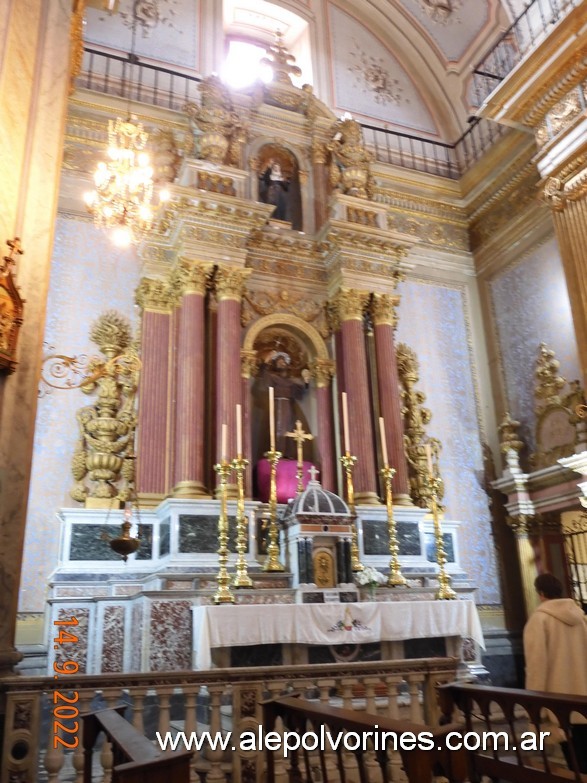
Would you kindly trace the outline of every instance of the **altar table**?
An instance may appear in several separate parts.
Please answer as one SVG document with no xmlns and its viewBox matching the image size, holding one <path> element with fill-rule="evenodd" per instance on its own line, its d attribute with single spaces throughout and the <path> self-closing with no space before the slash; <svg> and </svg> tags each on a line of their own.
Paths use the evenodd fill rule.
<svg viewBox="0 0 587 783">
<path fill-rule="evenodd" d="M 471 638 L 484 649 L 484 642 L 480 621 L 474 602 L 469 600 L 425 601 L 304 604 L 262 604 L 203 606 L 193 606 L 193 662 L 196 669 L 212 669 L 212 648 L 279 643 L 315 645 L 363 644 L 371 642 L 394 641 L 423 638 L 444 637 Z"/>
</svg>

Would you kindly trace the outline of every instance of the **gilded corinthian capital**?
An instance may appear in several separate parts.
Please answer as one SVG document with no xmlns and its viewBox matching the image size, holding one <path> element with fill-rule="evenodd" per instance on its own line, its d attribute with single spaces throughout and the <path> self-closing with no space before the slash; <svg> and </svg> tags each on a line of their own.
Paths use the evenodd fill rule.
<svg viewBox="0 0 587 783">
<path fill-rule="evenodd" d="M 395 328 L 397 322 L 396 307 L 399 303 L 399 296 L 387 294 L 374 294 L 371 303 L 371 313 L 373 320 L 374 326 L 383 325 L 390 325 Z"/>
<path fill-rule="evenodd" d="M 202 263 L 192 259 L 186 258 L 180 258 L 177 266 L 174 271 L 172 278 L 172 284 L 178 296 L 186 294 L 193 293 L 204 295 L 208 284 L 213 265 L 209 263 Z"/>
<path fill-rule="evenodd" d="M 154 278 L 143 278 L 140 282 L 135 293 L 135 302 L 141 309 L 145 310 L 170 313 L 174 303 L 174 292 L 168 281 Z"/>
<path fill-rule="evenodd" d="M 327 388 L 330 384 L 332 378 L 336 372 L 336 366 L 334 361 L 329 359 L 321 359 L 317 358 L 312 364 L 310 368 L 311 374 L 315 380 L 318 388 Z"/>
<path fill-rule="evenodd" d="M 368 302 L 370 294 L 367 292 L 354 289 L 340 289 L 332 301 L 331 304 L 340 322 L 351 320 L 362 320 L 364 312 Z"/>
<path fill-rule="evenodd" d="M 566 195 L 564 189 L 564 184 L 561 179 L 555 177 L 551 177 L 546 180 L 543 188 L 542 195 L 543 200 L 555 211 L 563 211 L 566 205 Z"/>
<path fill-rule="evenodd" d="M 252 272 L 252 270 L 219 265 L 217 269 L 215 280 L 215 288 L 218 301 L 231 299 L 240 302 L 244 293 L 246 280 Z"/>
</svg>

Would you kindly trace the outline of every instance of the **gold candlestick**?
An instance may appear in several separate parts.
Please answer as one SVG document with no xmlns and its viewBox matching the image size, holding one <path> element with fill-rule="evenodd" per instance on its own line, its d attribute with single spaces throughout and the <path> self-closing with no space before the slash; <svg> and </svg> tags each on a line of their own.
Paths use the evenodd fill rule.
<svg viewBox="0 0 587 783">
<path fill-rule="evenodd" d="M 248 567 L 245 555 L 247 548 L 247 541 L 248 523 L 245 512 L 244 491 L 244 476 L 246 467 L 250 462 L 240 455 L 232 461 L 232 465 L 237 477 L 237 504 L 236 523 L 237 533 L 236 542 L 237 558 L 235 566 L 236 571 L 233 582 L 234 588 L 253 588 L 253 582 L 248 573 Z"/>
<path fill-rule="evenodd" d="M 390 467 L 386 464 L 380 471 L 385 483 L 386 491 L 386 499 L 390 558 L 389 573 L 387 581 L 387 587 L 406 586 L 407 582 L 401 573 L 399 562 L 399 547 L 397 537 L 397 530 L 393 512 L 392 478 L 395 474 L 395 469 Z"/>
<path fill-rule="evenodd" d="M 277 465 L 282 455 L 272 447 L 265 455 L 269 462 L 271 467 L 270 478 L 270 497 L 269 501 L 270 511 L 270 519 L 268 537 L 267 556 L 263 571 L 280 572 L 286 571 L 280 560 L 279 529 L 277 523 L 277 500 L 276 473 Z"/>
<path fill-rule="evenodd" d="M 364 571 L 364 566 L 360 561 L 359 555 L 358 538 L 354 497 L 354 489 L 352 473 L 354 465 L 357 461 L 357 457 L 352 455 L 348 451 L 340 459 L 346 474 L 347 496 L 347 501 L 352 514 L 351 562 L 352 572 Z"/>
<path fill-rule="evenodd" d="M 219 567 L 217 580 L 218 588 L 213 599 L 215 604 L 235 603 L 234 595 L 230 589 L 230 577 L 227 570 L 228 556 L 228 529 L 227 506 L 227 489 L 228 477 L 232 470 L 231 464 L 223 458 L 220 463 L 213 466 L 219 477 L 220 511 L 218 523 L 218 545 Z"/>
<path fill-rule="evenodd" d="M 440 513 L 438 505 L 438 494 L 440 486 L 440 479 L 430 473 L 429 478 L 429 486 L 431 491 L 430 500 L 430 509 L 433 517 L 437 562 L 439 568 L 438 577 L 439 586 L 434 598 L 438 600 L 452 600 L 457 598 L 457 594 L 451 587 L 451 580 L 445 569 L 446 557 L 440 519 Z"/>
</svg>

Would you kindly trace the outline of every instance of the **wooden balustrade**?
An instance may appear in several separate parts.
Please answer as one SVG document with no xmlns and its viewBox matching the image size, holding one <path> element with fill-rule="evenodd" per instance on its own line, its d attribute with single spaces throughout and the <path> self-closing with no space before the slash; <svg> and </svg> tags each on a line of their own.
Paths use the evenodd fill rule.
<svg viewBox="0 0 587 783">
<path fill-rule="evenodd" d="M 483 731 L 502 733 L 499 742 L 486 749 L 482 748 L 467 750 L 467 758 L 470 780 L 480 780 L 484 775 L 496 780 L 516 783 L 566 783 L 570 780 L 587 782 L 587 774 L 581 774 L 572 741 L 568 741 L 566 760 L 559 740 L 570 740 L 578 715 L 587 720 L 587 697 L 556 695 L 523 690 L 452 683 L 439 687 L 439 699 L 444 721 L 449 722 L 456 718 L 456 710 L 462 723 L 462 730 L 479 734 Z M 551 733 L 542 749 L 532 750 L 532 736 L 541 731 Z"/>
<path fill-rule="evenodd" d="M 161 752 L 145 737 L 136 730 L 121 714 L 126 710 L 123 706 L 115 709 L 108 709 L 83 715 L 83 740 L 84 764 L 83 783 L 92 783 L 92 767 L 94 747 L 100 735 L 104 734 L 111 749 L 112 759 L 112 783 L 167 783 L 171 780 L 175 783 L 190 783 L 190 760 L 193 754 L 185 749 L 174 752 Z"/>
<path fill-rule="evenodd" d="M 308 666 L 280 666 L 265 668 L 241 668 L 157 673 L 63 676 L 57 681 L 51 677 L 37 678 L 13 677 L 0 681 L 0 701 L 7 707 L 0 783 L 10 783 L 12 773 L 18 772 L 23 783 L 31 783 L 42 776 L 52 782 L 65 781 L 83 783 L 84 755 L 83 726 L 79 731 L 79 744 L 69 752 L 55 739 L 53 716 L 56 692 L 75 699 L 79 714 L 123 706 L 129 723 L 152 743 L 156 741 L 156 733 L 177 732 L 232 731 L 235 738 L 243 731 L 254 731 L 263 721 L 261 701 L 297 692 L 316 704 L 353 710 L 373 710 L 383 718 L 407 719 L 416 724 L 437 723 L 440 717 L 435 695 L 435 685 L 454 681 L 457 660 L 438 658 Z M 208 748 L 192 756 L 190 780 L 194 783 L 223 783 L 227 780 L 259 783 L 264 773 L 264 753 L 224 752 Z M 108 781 L 116 761 L 111 741 L 107 740 L 97 752 L 95 763 L 102 767 L 104 780 Z M 334 768 L 335 754 L 326 759 L 327 768 Z M 357 767 L 353 758 L 346 758 L 350 770 Z M 393 763 L 398 773 L 401 762 L 397 758 Z M 73 735 L 62 734 L 62 739 L 71 740 Z M 282 775 L 287 771 L 282 763 Z"/>
<path fill-rule="evenodd" d="M 284 697 L 263 703 L 263 729 L 268 745 L 273 744 L 267 734 L 279 727 L 282 747 L 277 751 L 279 760 L 282 755 L 290 755 L 291 780 L 312 782 L 318 778 L 323 783 L 345 783 L 348 777 L 348 755 L 354 757 L 360 783 L 369 783 L 379 780 L 388 783 L 399 778 L 398 772 L 392 761 L 394 754 L 399 755 L 408 783 L 429 783 L 440 773 L 451 781 L 463 781 L 467 779 L 466 751 L 451 751 L 446 742 L 447 735 L 456 730 L 457 726 L 431 727 L 405 720 L 396 720 L 370 713 L 338 708 L 320 703 L 316 704 L 296 697 Z M 276 770 L 275 752 L 269 746 L 266 750 L 266 783 L 276 783 L 280 778 Z M 336 751 L 336 764 L 328 768 L 327 761 L 331 751 Z M 320 769 L 319 778 L 314 775 L 313 769 Z"/>
</svg>

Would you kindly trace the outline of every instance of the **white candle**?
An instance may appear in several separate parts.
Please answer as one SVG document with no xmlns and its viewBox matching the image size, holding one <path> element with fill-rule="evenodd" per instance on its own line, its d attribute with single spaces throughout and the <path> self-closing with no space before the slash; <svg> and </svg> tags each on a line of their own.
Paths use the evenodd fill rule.
<svg viewBox="0 0 587 783">
<path fill-rule="evenodd" d="M 382 453 L 384 465 L 386 467 L 388 467 L 388 457 L 386 441 L 385 426 L 383 417 L 379 417 L 379 424 L 381 440 Z"/>
<path fill-rule="evenodd" d="M 433 477 L 433 473 L 432 452 L 431 447 L 429 443 L 425 443 L 425 449 L 427 460 L 427 464 L 429 475 Z"/>
<path fill-rule="evenodd" d="M 274 387 L 270 386 L 269 389 L 269 413 L 270 435 L 270 450 L 275 452 L 275 428 L 274 405 Z"/>
<path fill-rule="evenodd" d="M 237 456 L 240 458 L 242 455 L 242 407 L 240 404 L 236 404 L 236 422 L 237 444 Z"/>
<path fill-rule="evenodd" d="M 348 406 L 348 402 L 347 395 L 344 391 L 342 394 L 342 405 L 343 421 L 344 443 L 345 453 L 350 454 L 350 444 L 349 429 Z"/>
<path fill-rule="evenodd" d="M 227 428 L 228 430 L 227 424 L 222 423 L 221 447 L 221 461 L 225 462 L 227 453 Z"/>
</svg>

